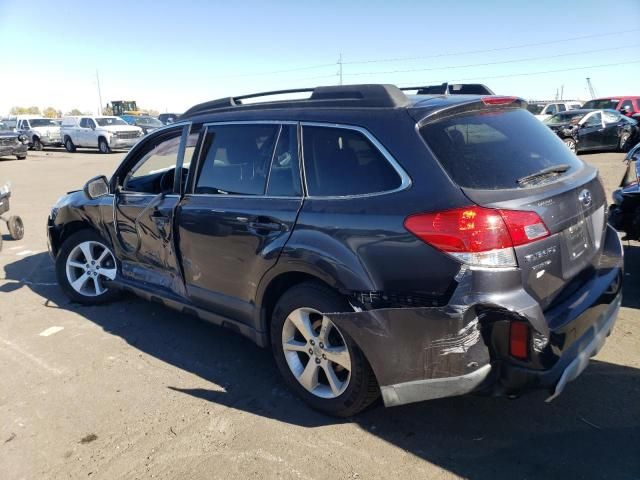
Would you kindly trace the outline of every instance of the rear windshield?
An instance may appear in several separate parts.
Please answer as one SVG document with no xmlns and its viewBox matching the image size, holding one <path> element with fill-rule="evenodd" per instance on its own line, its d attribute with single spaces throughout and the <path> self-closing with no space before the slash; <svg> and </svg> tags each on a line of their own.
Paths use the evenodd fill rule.
<svg viewBox="0 0 640 480">
<path fill-rule="evenodd" d="M 567 174 L 579 167 L 583 164 L 549 128 L 522 108 L 497 112 L 476 112 L 451 117 L 423 126 L 420 130 L 421 134 L 451 178 L 461 187 L 492 190 L 499 189 L 518 188 L 518 180 L 550 167 L 564 165 L 569 167 Z"/>
<path fill-rule="evenodd" d="M 615 109 L 620 99 L 599 99 L 597 100 L 590 100 L 585 103 L 582 107 L 584 109 Z"/>
</svg>

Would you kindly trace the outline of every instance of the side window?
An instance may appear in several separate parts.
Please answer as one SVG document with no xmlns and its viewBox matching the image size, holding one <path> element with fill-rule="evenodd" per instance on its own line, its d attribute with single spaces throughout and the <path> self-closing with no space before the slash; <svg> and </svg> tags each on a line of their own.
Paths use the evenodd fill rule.
<svg viewBox="0 0 640 480">
<path fill-rule="evenodd" d="M 96 125 L 93 119 L 86 119 L 87 121 L 87 128 L 90 128 L 95 129 L 96 127 Z"/>
<path fill-rule="evenodd" d="M 220 125 L 209 127 L 206 132 L 201 155 L 202 163 L 195 187 L 194 194 L 222 194 L 263 195 L 265 191 L 268 172 L 280 126 L 273 124 L 242 124 L 240 125 Z"/>
<path fill-rule="evenodd" d="M 602 124 L 602 117 L 600 112 L 596 112 L 598 113 L 595 113 L 590 117 L 586 120 L 585 125 L 589 127 L 601 126 Z"/>
<path fill-rule="evenodd" d="M 360 132 L 348 129 L 308 126 L 303 128 L 303 155 L 309 196 L 338 196 L 377 193 L 397 189 L 401 184 L 401 178 L 392 166 L 376 147 Z"/>
<path fill-rule="evenodd" d="M 557 109 L 555 104 L 550 104 L 547 109 L 546 114 L 548 114 L 552 115 L 556 113 L 557 113 Z"/>
<path fill-rule="evenodd" d="M 283 125 L 273 157 L 269 174 L 267 190 L 267 195 L 274 196 L 301 196 L 302 192 L 301 190 L 298 149 L 297 132 L 297 127 L 294 125 Z"/>
<path fill-rule="evenodd" d="M 559 112 L 566 111 L 566 108 L 564 104 L 558 104 L 558 110 Z"/>
<path fill-rule="evenodd" d="M 79 126 L 82 128 L 88 128 L 88 119 L 86 118 L 82 118 L 80 121 Z"/>
<path fill-rule="evenodd" d="M 605 111 L 604 113 L 603 111 L 603 117 L 605 124 L 610 124 L 619 122 L 621 119 L 621 115 L 614 112 Z"/>
<path fill-rule="evenodd" d="M 181 137 L 183 129 L 179 129 L 150 141 L 138 155 L 139 159 L 127 175 L 122 183 L 124 191 L 137 192 L 154 194 L 173 191 L 174 177 Z"/>
<path fill-rule="evenodd" d="M 620 106 L 620 110 L 624 109 L 625 107 L 629 107 L 633 112 L 633 106 L 631 100 L 627 100 L 629 99 L 625 100 L 624 100 Z"/>
</svg>

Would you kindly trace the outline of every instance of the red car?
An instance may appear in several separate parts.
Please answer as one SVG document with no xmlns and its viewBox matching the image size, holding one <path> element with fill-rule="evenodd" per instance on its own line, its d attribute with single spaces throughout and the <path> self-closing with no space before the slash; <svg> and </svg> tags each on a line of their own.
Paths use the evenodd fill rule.
<svg viewBox="0 0 640 480">
<path fill-rule="evenodd" d="M 616 97 L 609 97 L 590 100 L 585 103 L 582 107 L 584 109 L 614 109 L 627 116 L 637 118 L 640 116 L 640 96 L 618 96 Z"/>
</svg>

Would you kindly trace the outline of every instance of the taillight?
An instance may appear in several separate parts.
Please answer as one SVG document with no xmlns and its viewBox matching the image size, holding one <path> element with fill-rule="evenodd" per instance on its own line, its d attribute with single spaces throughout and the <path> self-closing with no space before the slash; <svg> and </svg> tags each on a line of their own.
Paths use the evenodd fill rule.
<svg viewBox="0 0 640 480">
<path fill-rule="evenodd" d="M 482 97 L 481 100 L 485 105 L 504 105 L 514 103 L 519 98 L 514 96 L 491 96 L 487 97 Z"/>
<path fill-rule="evenodd" d="M 514 322 L 516 321 L 510 323 L 509 346 L 510 355 L 517 359 L 524 360 L 528 359 L 529 341 L 529 328 L 527 324 L 522 322 Z"/>
<path fill-rule="evenodd" d="M 469 265 L 492 267 L 508 267 L 517 265 L 513 247 L 546 237 L 550 233 L 536 212 L 526 211 L 500 210 L 475 206 L 471 206 L 443 211 L 417 214 L 405 218 L 404 227 L 423 241 Z"/>
</svg>

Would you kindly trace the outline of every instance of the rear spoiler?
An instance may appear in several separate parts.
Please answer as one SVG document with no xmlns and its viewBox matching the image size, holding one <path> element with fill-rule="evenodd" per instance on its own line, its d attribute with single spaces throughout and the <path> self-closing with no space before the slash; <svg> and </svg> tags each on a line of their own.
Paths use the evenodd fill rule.
<svg viewBox="0 0 640 480">
<path fill-rule="evenodd" d="M 466 102 L 459 102 L 443 105 L 442 108 L 431 110 L 425 117 L 423 109 L 418 106 L 410 108 L 410 113 L 418 123 L 418 128 L 430 123 L 434 122 L 442 118 L 464 113 L 483 110 L 525 109 L 527 108 L 527 103 L 523 98 L 512 96 L 484 96 L 473 98 Z"/>
</svg>

